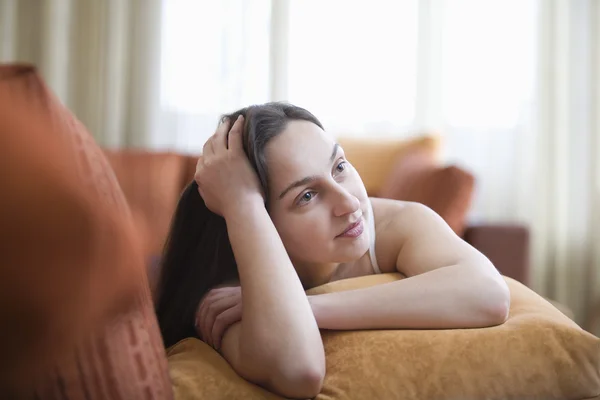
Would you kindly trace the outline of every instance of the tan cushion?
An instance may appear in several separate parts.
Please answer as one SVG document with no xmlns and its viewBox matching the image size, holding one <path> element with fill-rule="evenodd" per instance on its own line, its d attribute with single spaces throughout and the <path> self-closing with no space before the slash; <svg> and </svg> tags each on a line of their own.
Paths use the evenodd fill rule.
<svg viewBox="0 0 600 400">
<path fill-rule="evenodd" d="M 440 146 L 440 141 L 439 137 L 433 136 L 420 136 L 412 138 L 393 139 L 359 138 L 342 137 L 337 140 L 344 150 L 346 157 L 357 170 L 363 181 L 369 195 L 378 197 L 383 186 L 392 170 L 393 166 L 403 157 L 417 151 L 421 151 L 428 154 L 433 158 L 438 157 L 438 153 Z"/>
<path fill-rule="evenodd" d="M 455 165 L 440 166 L 431 161 L 431 157 L 423 152 L 415 151 L 398 159 L 381 189 L 380 197 L 399 200 L 419 202 L 426 205 L 438 213 L 460 237 L 465 233 L 467 215 L 469 211 L 474 197 L 475 183 L 475 177 L 468 171 Z"/>
<path fill-rule="evenodd" d="M 317 400 L 344 399 L 504 399 L 588 399 L 600 395 L 600 339 L 584 331 L 545 300 L 523 285 L 507 277 L 512 302 L 508 321 L 502 325 L 483 329 L 429 330 L 322 331 L 327 360 L 327 373 L 321 394 L 317 396 Z M 249 383 L 233 378 L 231 367 L 209 347 L 200 343 L 197 339 L 187 339 L 170 348 L 169 365 L 178 399 L 226 399 L 222 392 L 242 393 L 249 398 L 271 398 L 263 391 L 258 391 Z M 349 279 L 335 282 L 310 290 L 308 294 L 319 294 L 371 286 L 400 279 L 400 274 L 383 274 Z M 211 386 L 207 382 L 221 382 Z"/>
<path fill-rule="evenodd" d="M 249 382 L 237 375 L 228 362 L 209 346 L 197 338 L 187 338 L 170 347 L 168 353 L 170 375 L 176 400 L 211 399 L 249 399 L 280 399 L 281 397 L 275 395 L 256 385 Z"/>
<path fill-rule="evenodd" d="M 0 398 L 27 398 L 23 390 L 34 391 L 39 399 L 169 399 L 172 395 L 168 379 L 166 360 L 151 302 L 139 244 L 129 208 L 106 159 L 88 132 L 49 91 L 32 66 L 1 66 L 0 71 L 0 221 L 0 241 L 2 261 L 0 265 L 0 310 L 2 355 L 0 359 Z"/>
</svg>

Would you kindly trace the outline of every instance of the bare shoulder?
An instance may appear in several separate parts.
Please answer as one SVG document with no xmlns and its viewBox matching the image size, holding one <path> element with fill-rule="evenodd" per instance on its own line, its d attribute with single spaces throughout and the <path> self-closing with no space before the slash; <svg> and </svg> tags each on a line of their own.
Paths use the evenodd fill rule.
<svg viewBox="0 0 600 400">
<path fill-rule="evenodd" d="M 408 276 L 413 276 L 445 266 L 473 260 L 480 264 L 490 264 L 488 260 L 479 252 L 459 237 L 437 213 L 430 208 L 420 203 L 396 201 L 381 199 L 372 199 L 375 217 L 376 247 L 377 258 L 386 265 L 380 265 L 381 271 L 392 272 L 396 269 Z"/>
<path fill-rule="evenodd" d="M 420 203 L 379 198 L 371 198 L 371 202 L 373 206 L 375 220 L 376 232 L 383 232 L 393 226 L 396 235 L 404 230 L 409 231 L 412 227 L 406 223 L 418 221 L 424 218 L 432 218 L 436 219 L 441 218 L 432 210 L 428 207 Z M 398 231 L 397 227 L 404 228 Z"/>
<path fill-rule="evenodd" d="M 396 265 L 399 252 L 403 245 L 409 238 L 412 232 L 417 226 L 424 215 L 435 214 L 431 209 L 419 203 L 379 198 L 371 198 L 371 203 L 373 207 L 375 226 L 376 240 L 375 247 L 377 260 L 382 272 L 396 272 Z"/>
</svg>

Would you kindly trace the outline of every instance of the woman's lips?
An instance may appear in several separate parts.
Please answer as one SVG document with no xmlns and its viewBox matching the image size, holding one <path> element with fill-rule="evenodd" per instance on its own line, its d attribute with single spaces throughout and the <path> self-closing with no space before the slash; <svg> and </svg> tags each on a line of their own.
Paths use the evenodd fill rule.
<svg viewBox="0 0 600 400">
<path fill-rule="evenodd" d="M 358 221 L 348 226 L 348 228 L 341 234 L 336 237 L 343 238 L 341 237 L 348 238 L 355 238 L 359 236 L 363 233 L 364 229 L 363 222 L 363 218 L 361 217 Z"/>
</svg>

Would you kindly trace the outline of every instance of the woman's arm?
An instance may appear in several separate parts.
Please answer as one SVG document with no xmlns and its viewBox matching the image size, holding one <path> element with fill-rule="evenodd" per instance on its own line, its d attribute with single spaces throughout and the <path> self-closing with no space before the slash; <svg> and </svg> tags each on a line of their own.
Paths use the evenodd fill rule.
<svg viewBox="0 0 600 400">
<path fill-rule="evenodd" d="M 437 214 L 425 206 L 415 203 L 408 203 L 398 210 L 398 216 L 391 221 L 384 234 L 393 236 L 398 245 L 398 254 L 396 258 L 396 269 L 406 275 L 407 279 L 363 289 L 312 296 L 310 300 L 319 327 L 324 329 L 431 328 L 472 328 L 502 324 L 507 319 L 510 297 L 506 283 L 489 260 L 457 236 Z"/>
<path fill-rule="evenodd" d="M 504 289 L 498 283 L 477 274 L 477 268 L 461 265 L 453 265 L 412 277 L 372 287 L 349 291 L 310 296 L 310 300 L 318 326 L 323 329 L 391 329 L 396 328 L 439 329 L 486 327 L 503 323 L 507 315 Z"/>
<path fill-rule="evenodd" d="M 279 236 L 264 206 L 264 199 L 258 179 L 243 150 L 242 137 L 243 117 L 239 116 L 229 132 L 230 121 L 222 123 L 215 134 L 204 144 L 203 156 L 199 159 L 195 176 L 200 193 L 206 205 L 211 211 L 223 216 L 226 222 L 229 239 L 237 264 L 242 292 L 242 320 L 225 334 L 221 348 L 222 353 L 239 375 L 286 397 L 314 397 L 320 391 L 325 372 L 325 360 L 323 346 L 318 328 L 306 295 Z"/>
<path fill-rule="evenodd" d="M 318 328 L 306 295 L 278 234 L 262 202 L 259 198 L 255 203 L 245 205 L 236 212 L 226 216 L 229 237 L 238 266 L 242 291 L 242 320 L 227 331 L 223 339 L 222 352 L 240 375 L 288 397 L 314 397 L 320 390 L 325 372 L 325 360 L 323 346 Z"/>
</svg>

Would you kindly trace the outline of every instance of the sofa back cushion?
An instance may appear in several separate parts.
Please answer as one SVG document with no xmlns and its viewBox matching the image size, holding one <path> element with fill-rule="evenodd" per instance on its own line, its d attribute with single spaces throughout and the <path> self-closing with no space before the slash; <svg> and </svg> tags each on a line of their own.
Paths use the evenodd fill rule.
<svg viewBox="0 0 600 400">
<path fill-rule="evenodd" d="M 183 187 L 183 177 L 185 169 L 185 156 L 168 152 L 154 152 L 142 150 L 125 149 L 123 150 L 105 150 L 105 154 L 115 174 L 144 238 L 145 252 L 148 257 L 156 256 L 161 254 L 175 208 Z"/>
<path fill-rule="evenodd" d="M 467 216 L 474 196 L 475 178 L 469 171 L 454 165 L 442 166 L 439 161 L 441 142 L 440 136 L 419 136 L 419 137 L 399 139 L 351 138 L 342 137 L 338 141 L 342 146 L 348 159 L 358 171 L 370 196 L 422 203 L 437 212 L 459 236 L 464 233 Z"/>
<path fill-rule="evenodd" d="M 2 248 L 2 262 L 0 266 L 0 311 L 2 356 L 0 360 L 0 398 L 80 399 L 168 399 L 172 397 L 162 342 L 153 309 L 143 264 L 141 248 L 129 208 L 106 159 L 88 132 L 49 91 L 32 66 L 0 66 L 0 188 L 0 241 Z"/>
<path fill-rule="evenodd" d="M 358 172 L 362 179 L 369 196 L 380 197 L 382 188 L 396 163 L 404 157 L 415 152 L 423 152 L 433 159 L 437 158 L 441 140 L 435 136 L 420 136 L 415 138 L 389 139 L 379 139 L 368 137 L 363 138 L 341 137 L 337 140 L 345 152 L 346 157 Z"/>
<path fill-rule="evenodd" d="M 381 188 L 380 196 L 385 198 L 422 203 L 432 209 L 441 216 L 459 237 L 464 234 L 466 226 L 468 213 L 471 207 L 475 192 L 475 176 L 465 169 L 456 165 L 440 165 L 432 160 L 427 152 L 420 150 L 416 150 L 402 157 L 398 157 Z"/>
</svg>

